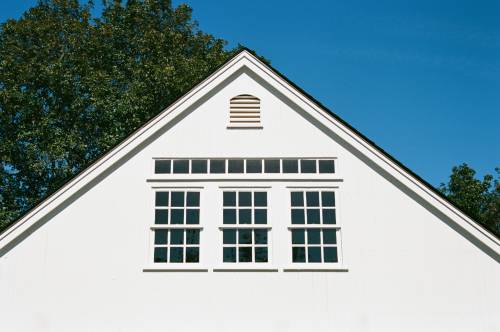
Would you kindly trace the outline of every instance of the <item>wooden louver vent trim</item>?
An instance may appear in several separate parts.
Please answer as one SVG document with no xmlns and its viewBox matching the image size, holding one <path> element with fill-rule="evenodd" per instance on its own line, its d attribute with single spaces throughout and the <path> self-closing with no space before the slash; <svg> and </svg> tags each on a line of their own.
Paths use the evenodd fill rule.
<svg viewBox="0 0 500 332">
<path fill-rule="evenodd" d="M 242 94 L 232 98 L 230 101 L 230 122 L 229 127 L 236 128 L 261 128 L 260 107 L 260 99 L 254 96 L 247 94 Z"/>
</svg>

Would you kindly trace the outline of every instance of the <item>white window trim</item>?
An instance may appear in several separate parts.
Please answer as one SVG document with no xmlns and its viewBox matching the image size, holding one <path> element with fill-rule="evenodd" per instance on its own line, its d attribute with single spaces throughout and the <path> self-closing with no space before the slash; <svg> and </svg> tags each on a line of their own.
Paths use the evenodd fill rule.
<svg viewBox="0 0 500 332">
<path fill-rule="evenodd" d="M 254 192 L 266 192 L 267 198 L 266 206 L 267 212 L 267 224 L 224 224 L 220 223 L 218 227 L 219 231 L 218 252 L 217 258 L 219 263 L 216 267 L 212 268 L 213 272 L 223 272 L 227 271 L 244 272 L 278 272 L 279 268 L 273 264 L 273 252 L 272 229 L 273 228 L 269 213 L 270 211 L 269 205 L 270 199 L 270 190 L 271 186 L 254 186 L 241 185 L 237 186 L 219 186 L 219 191 L 222 197 L 224 191 L 247 192 L 252 192 L 252 200 Z M 268 231 L 267 241 L 268 255 L 268 262 L 223 262 L 223 229 L 267 229 Z M 223 201 L 219 210 L 220 221 L 223 220 Z M 252 203 L 251 209 L 255 209 L 255 207 Z M 251 248 L 256 248 L 253 244 Z"/>
<path fill-rule="evenodd" d="M 146 262 L 142 270 L 144 272 L 180 272 L 184 271 L 197 272 L 208 272 L 209 268 L 205 266 L 202 260 L 203 227 L 201 215 L 202 195 L 203 186 L 157 186 L 152 188 L 152 198 L 150 199 L 151 221 L 149 228 L 148 243 L 148 248 L 146 258 Z M 200 229 L 199 248 L 199 262 L 195 263 L 174 263 L 154 262 L 154 253 L 155 245 L 154 241 L 155 237 L 154 232 L 155 229 Z M 185 192 L 192 191 L 200 192 L 200 217 L 199 224 L 155 224 L 156 197 L 156 193 L 167 191 L 171 192 L 176 190 Z"/>
<path fill-rule="evenodd" d="M 314 271 L 348 272 L 344 256 L 344 251 L 342 239 L 342 232 L 343 230 L 341 212 L 341 197 L 338 186 L 324 185 L 313 186 L 307 185 L 299 185 L 287 186 L 288 204 L 287 212 L 288 224 L 287 228 L 290 233 L 288 237 L 288 265 L 282 268 L 282 272 L 316 272 Z M 293 263 L 292 252 L 292 242 L 291 229 L 303 229 L 305 228 L 328 229 L 336 229 L 337 242 L 336 246 L 337 248 L 338 262 L 302 263 Z M 301 191 L 305 192 L 310 191 L 333 191 L 335 194 L 335 202 L 336 224 L 291 224 L 291 217 L 292 206 L 291 201 L 291 191 Z M 305 205 L 303 209 L 307 209 Z"/>
</svg>

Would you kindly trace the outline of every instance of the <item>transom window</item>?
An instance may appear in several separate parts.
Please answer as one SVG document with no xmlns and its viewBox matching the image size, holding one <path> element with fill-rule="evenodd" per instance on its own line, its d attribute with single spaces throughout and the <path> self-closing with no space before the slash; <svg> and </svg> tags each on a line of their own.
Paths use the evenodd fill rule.
<svg viewBox="0 0 500 332">
<path fill-rule="evenodd" d="M 337 263 L 339 260 L 337 235 L 339 228 L 336 224 L 335 191 L 325 191 L 310 190 L 306 191 L 291 191 L 291 215 L 292 259 L 292 263 Z"/>
<path fill-rule="evenodd" d="M 195 191 L 157 191 L 155 194 L 155 224 L 152 228 L 154 233 L 154 263 L 198 263 L 200 254 L 200 232 L 201 230 L 199 217 L 200 213 L 200 193 Z"/>
<path fill-rule="evenodd" d="M 267 192 L 261 191 L 223 191 L 223 226 L 221 227 L 223 234 L 223 263 L 263 263 L 268 262 L 268 234 L 269 228 L 267 225 Z"/>
<path fill-rule="evenodd" d="M 305 159 L 283 158 L 255 159 L 238 159 L 155 159 L 155 174 L 335 174 L 335 159 Z"/>
</svg>

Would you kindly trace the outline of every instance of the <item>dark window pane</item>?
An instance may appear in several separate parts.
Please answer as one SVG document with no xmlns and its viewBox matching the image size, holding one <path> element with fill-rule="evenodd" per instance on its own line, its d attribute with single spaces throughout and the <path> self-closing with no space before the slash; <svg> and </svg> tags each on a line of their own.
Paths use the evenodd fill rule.
<svg viewBox="0 0 500 332">
<path fill-rule="evenodd" d="M 268 248 L 266 247 L 259 247 L 255 248 L 255 262 L 268 262 Z"/>
<path fill-rule="evenodd" d="M 157 245 L 168 244 L 167 240 L 168 234 L 168 230 L 155 230 L 155 239 L 154 243 Z"/>
<path fill-rule="evenodd" d="M 251 197 L 252 193 L 250 192 L 239 192 L 238 197 L 238 202 L 240 207 L 243 206 L 251 206 L 252 204 Z"/>
<path fill-rule="evenodd" d="M 267 193 L 265 192 L 255 192 L 254 195 L 254 206 L 260 207 L 264 207 L 267 206 Z"/>
<path fill-rule="evenodd" d="M 186 224 L 199 224 L 199 209 L 187 209 L 186 214 L 187 212 L 186 219 Z"/>
<path fill-rule="evenodd" d="M 170 250 L 170 262 L 173 263 L 182 263 L 183 261 L 183 248 L 181 247 L 171 247 Z"/>
<path fill-rule="evenodd" d="M 319 206 L 319 192 L 306 192 L 306 202 L 308 207 Z"/>
<path fill-rule="evenodd" d="M 198 207 L 200 206 L 200 193 L 198 192 L 187 192 L 187 196 L 186 200 L 187 206 L 191 206 Z"/>
<path fill-rule="evenodd" d="M 296 229 L 292 230 L 292 244 L 305 244 L 305 230 L 303 229 Z"/>
<path fill-rule="evenodd" d="M 189 172 L 189 160 L 174 160 L 173 163 L 173 173 L 182 174 L 190 173 Z"/>
<path fill-rule="evenodd" d="M 301 173 L 316 173 L 316 160 L 301 160 Z"/>
<path fill-rule="evenodd" d="M 336 239 L 336 230 L 334 229 L 324 229 L 323 232 L 323 243 L 326 244 L 336 244 L 337 240 Z"/>
<path fill-rule="evenodd" d="M 305 222 L 304 210 L 302 209 L 292 209 L 291 218 L 292 216 L 292 224 L 304 224 Z"/>
<path fill-rule="evenodd" d="M 156 192 L 156 196 L 155 203 L 156 206 L 168 206 L 169 194 L 168 192 Z"/>
<path fill-rule="evenodd" d="M 184 242 L 184 230 L 182 229 L 173 229 L 171 230 L 170 231 L 170 244 L 183 244 Z"/>
<path fill-rule="evenodd" d="M 224 247 L 223 250 L 223 262 L 236 262 L 236 248 L 234 247 Z"/>
<path fill-rule="evenodd" d="M 255 229 L 254 232 L 254 238 L 255 244 L 267 244 L 268 238 L 267 240 L 268 233 L 267 229 Z"/>
<path fill-rule="evenodd" d="M 210 173 L 221 174 L 221 173 L 225 173 L 225 160 L 223 159 L 212 159 L 214 160 L 210 160 Z"/>
<path fill-rule="evenodd" d="M 296 159 L 292 159 L 288 160 L 283 160 L 283 173 L 298 173 L 298 160 Z"/>
<path fill-rule="evenodd" d="M 156 160 L 155 163 L 155 173 L 158 174 L 169 174 L 171 171 L 171 160 Z"/>
<path fill-rule="evenodd" d="M 292 261 L 296 263 L 304 263 L 306 262 L 305 257 L 305 248 L 303 247 L 293 247 L 292 250 Z"/>
<path fill-rule="evenodd" d="M 304 206 L 304 203 L 303 192 L 291 192 L 291 205 L 294 206 Z"/>
<path fill-rule="evenodd" d="M 191 173 L 194 174 L 206 174 L 207 172 L 207 164 L 208 164 L 207 160 L 192 160 L 192 168 Z"/>
<path fill-rule="evenodd" d="M 320 244 L 320 229 L 308 229 L 307 232 L 307 238 L 308 244 Z"/>
<path fill-rule="evenodd" d="M 321 248 L 319 247 L 308 247 L 308 262 L 312 263 L 321 262 Z"/>
<path fill-rule="evenodd" d="M 280 160 L 278 159 L 267 159 L 265 160 L 264 161 L 264 172 L 267 173 L 280 173 Z"/>
<path fill-rule="evenodd" d="M 223 205 L 226 206 L 236 206 L 236 192 L 224 192 L 223 195 Z"/>
<path fill-rule="evenodd" d="M 331 207 L 335 206 L 335 199 L 334 192 L 323 192 L 321 193 L 322 197 L 322 206 L 325 207 Z"/>
<path fill-rule="evenodd" d="M 239 230 L 238 231 L 238 243 L 241 244 L 252 244 L 252 230 L 250 229 L 241 229 Z"/>
<path fill-rule="evenodd" d="M 254 223 L 257 224 L 266 224 L 267 222 L 267 209 L 255 209 L 255 216 Z"/>
<path fill-rule="evenodd" d="M 236 244 L 236 230 L 232 229 L 227 229 L 223 230 L 223 244 Z"/>
<path fill-rule="evenodd" d="M 323 215 L 323 223 L 326 224 L 335 224 L 336 222 L 336 218 L 335 209 L 323 209 L 322 213 Z"/>
<path fill-rule="evenodd" d="M 322 250 L 324 250 L 324 262 L 327 262 L 334 263 L 338 262 L 338 258 L 337 249 L 336 247 L 326 247 Z"/>
<path fill-rule="evenodd" d="M 236 210 L 234 209 L 224 209 L 223 212 L 223 224 L 236 224 Z"/>
<path fill-rule="evenodd" d="M 155 224 L 168 224 L 168 210 L 157 210 L 159 209 L 155 210 Z"/>
<path fill-rule="evenodd" d="M 187 229 L 186 232 L 186 244 L 199 244 L 199 239 L 200 231 L 196 229 Z"/>
<path fill-rule="evenodd" d="M 154 262 L 157 263 L 162 263 L 167 262 L 168 253 L 168 249 L 165 247 L 158 247 L 154 249 Z"/>
<path fill-rule="evenodd" d="M 252 248 L 250 247 L 240 247 L 238 251 L 239 251 L 239 262 L 252 262 Z"/>
<path fill-rule="evenodd" d="M 183 224 L 184 222 L 184 210 L 182 209 L 172 209 L 171 212 L 171 224 Z"/>
<path fill-rule="evenodd" d="M 246 172 L 249 173 L 262 173 L 262 160 L 256 160 L 248 159 L 250 160 L 246 160 Z"/>
<path fill-rule="evenodd" d="M 319 224 L 320 222 L 320 214 L 319 209 L 307 209 L 307 223 L 310 224 Z"/>
<path fill-rule="evenodd" d="M 178 207 L 184 207 L 184 192 L 172 192 L 171 195 L 172 195 L 172 199 L 171 206 Z"/>
<path fill-rule="evenodd" d="M 187 247 L 186 250 L 186 262 L 189 263 L 198 263 L 199 261 L 199 248 L 197 247 Z"/>
<path fill-rule="evenodd" d="M 228 160 L 228 173 L 244 173 L 244 160 L 232 159 L 230 160 Z"/>
<path fill-rule="evenodd" d="M 239 212 L 239 224 L 251 224 L 252 222 L 251 213 L 251 209 L 240 209 Z"/>
<path fill-rule="evenodd" d="M 335 173 L 335 171 L 334 160 L 319 160 L 319 173 Z"/>
</svg>

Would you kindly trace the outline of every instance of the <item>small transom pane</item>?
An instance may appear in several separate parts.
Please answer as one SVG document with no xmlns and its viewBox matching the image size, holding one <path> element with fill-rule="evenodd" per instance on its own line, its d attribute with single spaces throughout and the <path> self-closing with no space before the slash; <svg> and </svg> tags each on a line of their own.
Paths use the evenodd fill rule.
<svg viewBox="0 0 500 332">
<path fill-rule="evenodd" d="M 267 159 L 265 160 L 264 161 L 264 172 L 267 173 L 280 173 L 280 160 L 278 159 Z"/>
<path fill-rule="evenodd" d="M 296 159 L 284 159 L 283 162 L 283 173 L 298 173 L 298 160 Z"/>
<path fill-rule="evenodd" d="M 228 173 L 244 173 L 244 160 L 236 159 L 232 159 L 228 160 Z"/>
<path fill-rule="evenodd" d="M 316 160 L 301 160 L 301 173 L 316 173 Z"/>
<path fill-rule="evenodd" d="M 206 160 L 192 160 L 192 168 L 191 172 L 194 174 L 206 174 L 208 170 L 207 165 L 208 167 L 208 161 Z"/>
<path fill-rule="evenodd" d="M 185 174 L 189 173 L 189 160 L 174 160 L 173 163 L 173 173 L 181 174 Z"/>
<path fill-rule="evenodd" d="M 319 160 L 319 173 L 335 173 L 335 169 L 334 160 Z"/>
<path fill-rule="evenodd" d="M 246 161 L 246 172 L 249 173 L 262 173 L 262 160 L 257 160 L 249 159 L 247 160 Z"/>
<path fill-rule="evenodd" d="M 155 173 L 158 174 L 167 174 L 171 173 L 171 160 L 155 160 Z"/>
<path fill-rule="evenodd" d="M 213 159 L 211 160 L 210 161 L 210 173 L 217 174 L 221 174 L 226 172 L 225 167 L 225 160 L 223 159 Z"/>
</svg>

